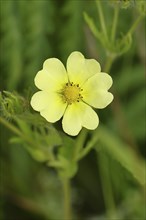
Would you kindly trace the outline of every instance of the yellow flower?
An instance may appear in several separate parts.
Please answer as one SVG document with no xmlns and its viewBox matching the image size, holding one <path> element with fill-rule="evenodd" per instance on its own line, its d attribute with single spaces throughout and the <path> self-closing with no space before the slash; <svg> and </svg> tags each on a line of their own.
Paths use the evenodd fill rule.
<svg viewBox="0 0 146 220">
<path fill-rule="evenodd" d="M 81 53 L 76 51 L 70 54 L 67 61 L 67 71 L 59 59 L 55 58 L 51 58 L 46 60 L 43 65 L 43 69 L 36 74 L 35 81 L 35 85 L 41 90 L 34 94 L 31 100 L 31 105 L 35 111 L 39 111 L 41 116 L 42 116 L 49 122 L 53 123 L 61 119 L 63 115 L 62 123 L 63 129 L 67 134 L 74 136 L 78 134 L 83 127 L 93 130 L 96 129 L 99 123 L 99 119 L 96 113 L 91 107 L 102 109 L 112 102 L 113 96 L 108 90 L 112 84 L 112 78 L 106 73 L 101 72 L 100 64 L 94 59 L 85 59 Z"/>
</svg>

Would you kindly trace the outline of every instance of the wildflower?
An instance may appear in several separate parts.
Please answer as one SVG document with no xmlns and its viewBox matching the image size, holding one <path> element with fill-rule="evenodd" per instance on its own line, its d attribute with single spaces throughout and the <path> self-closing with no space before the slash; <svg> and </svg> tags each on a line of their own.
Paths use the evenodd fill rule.
<svg viewBox="0 0 146 220">
<path fill-rule="evenodd" d="M 101 109 L 105 107 L 112 102 L 113 96 L 108 90 L 112 84 L 112 78 L 106 73 L 101 72 L 100 64 L 96 60 L 92 59 L 85 59 L 81 53 L 76 51 L 70 54 L 67 61 L 67 71 L 59 59 L 55 58 L 51 58 L 46 60 L 43 65 L 43 69 L 36 74 L 35 80 L 35 84 L 41 91 L 34 94 L 31 100 L 31 105 L 35 111 L 39 111 L 41 116 L 42 116 L 49 122 L 53 123 L 61 119 L 63 115 L 62 123 L 63 129 L 67 134 L 74 136 L 78 134 L 83 127 L 93 130 L 96 129 L 99 123 L 99 119 L 97 114 L 92 108 L 97 108 Z"/>
</svg>

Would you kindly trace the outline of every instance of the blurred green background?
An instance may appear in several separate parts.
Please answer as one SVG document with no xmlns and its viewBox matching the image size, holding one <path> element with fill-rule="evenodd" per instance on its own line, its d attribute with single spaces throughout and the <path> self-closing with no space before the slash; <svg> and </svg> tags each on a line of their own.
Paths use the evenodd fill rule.
<svg viewBox="0 0 146 220">
<path fill-rule="evenodd" d="M 132 46 L 128 52 L 122 56 L 117 58 L 110 72 L 114 82 L 113 88 L 115 99 L 111 106 L 103 110 L 98 112 L 100 118 L 101 134 L 101 140 L 97 147 L 97 151 L 93 150 L 82 160 L 79 163 L 79 168 L 77 174 L 72 180 L 72 200 L 75 216 L 75 220 L 146 220 L 145 203 L 145 188 L 141 181 L 145 173 L 142 168 L 146 157 L 145 146 L 146 133 L 145 126 L 145 112 L 146 108 L 145 95 L 145 39 L 145 35 L 144 18 L 137 28 L 133 36 Z M 1 72 L 0 77 L 0 91 L 6 90 L 12 92 L 16 91 L 23 96 L 29 101 L 32 94 L 37 90 L 34 85 L 34 77 L 41 68 L 44 60 L 50 57 L 57 57 L 65 63 L 67 58 L 71 52 L 76 50 L 80 51 L 88 58 L 95 58 L 100 62 L 103 70 L 106 60 L 105 50 L 94 37 L 84 19 L 83 12 L 86 11 L 94 20 L 98 28 L 99 22 L 95 1 L 83 0 L 23 0 L 17 1 L 13 0 L 0 0 L 0 33 L 1 45 L 0 68 Z M 14 143 L 9 139 L 14 136 L 8 129 L 1 125 L 1 131 L 0 164 L 1 174 L 0 179 L 1 183 L 0 196 L 1 209 L 0 214 L 0 220 L 62 220 L 62 199 L 61 184 L 54 169 L 46 167 L 45 163 L 40 163 L 34 160 L 21 143 Z M 129 8 L 124 9 L 120 9 L 117 35 L 126 33 L 133 22 L 136 19 L 137 13 L 133 3 Z M 102 3 L 109 31 L 111 27 L 113 12 L 113 5 L 107 0 Z M 116 210 L 115 218 L 105 217 Z M 103 146 L 104 151 L 100 151 Z"/>
</svg>

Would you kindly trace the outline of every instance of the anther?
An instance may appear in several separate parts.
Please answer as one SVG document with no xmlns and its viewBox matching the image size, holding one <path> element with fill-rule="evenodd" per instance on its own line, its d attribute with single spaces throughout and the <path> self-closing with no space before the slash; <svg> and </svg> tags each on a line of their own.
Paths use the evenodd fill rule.
<svg viewBox="0 0 146 220">
<path fill-rule="evenodd" d="M 64 88 L 62 92 L 63 97 L 63 101 L 64 101 L 70 105 L 75 102 L 80 102 L 82 99 L 83 98 L 80 93 L 83 89 L 80 88 L 79 84 L 75 84 L 72 82 L 69 82 L 65 83 L 65 84 Z"/>
</svg>

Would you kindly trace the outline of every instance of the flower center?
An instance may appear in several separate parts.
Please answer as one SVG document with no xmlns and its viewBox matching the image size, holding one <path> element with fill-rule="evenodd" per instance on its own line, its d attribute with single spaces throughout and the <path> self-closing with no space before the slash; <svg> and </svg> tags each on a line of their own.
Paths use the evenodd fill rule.
<svg viewBox="0 0 146 220">
<path fill-rule="evenodd" d="M 79 102 L 83 97 L 81 96 L 81 92 L 82 90 L 79 86 L 79 84 L 74 84 L 73 82 L 71 83 L 66 83 L 62 92 L 63 98 L 63 100 L 69 104 L 72 104 L 74 102 Z"/>
</svg>

